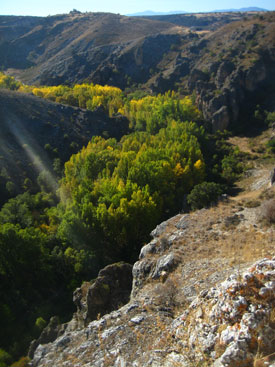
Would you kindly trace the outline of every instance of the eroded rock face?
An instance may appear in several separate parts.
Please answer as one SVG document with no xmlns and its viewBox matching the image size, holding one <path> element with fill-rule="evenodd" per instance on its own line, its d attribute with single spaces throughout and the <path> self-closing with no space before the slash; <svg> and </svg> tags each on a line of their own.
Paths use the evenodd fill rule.
<svg viewBox="0 0 275 367">
<path fill-rule="evenodd" d="M 275 258 L 271 259 L 264 259 L 256 263 L 242 274 L 234 274 L 216 288 L 212 288 L 208 292 L 204 292 L 197 298 L 193 302 L 185 313 L 179 317 L 181 324 L 175 332 L 178 336 L 183 332 L 182 328 L 186 327 L 187 344 L 198 361 L 204 352 L 209 355 L 214 367 L 252 366 L 256 354 L 271 355 L 274 351 L 275 326 L 274 322 L 275 278 Z"/>
<path fill-rule="evenodd" d="M 57 337 L 63 335 L 66 329 L 67 324 L 61 325 L 58 318 L 58 317 L 55 316 L 51 318 L 49 323 L 42 332 L 38 339 L 33 341 L 32 342 L 29 349 L 28 356 L 31 358 L 33 358 L 35 350 L 39 345 L 40 344 L 46 344 L 55 341 Z"/>
<path fill-rule="evenodd" d="M 149 306 L 133 299 L 119 310 L 106 315 L 99 320 L 89 323 L 87 327 L 74 332 L 67 332 L 54 342 L 38 347 L 34 355 L 33 366 L 77 366 L 81 367 L 96 366 L 100 367 L 111 366 L 139 367 L 148 366 L 162 367 L 175 366 L 179 363 L 184 367 L 190 367 L 202 362 L 209 366 L 219 367 L 252 366 L 257 352 L 267 356 L 274 354 L 274 339 L 275 335 L 274 314 L 275 286 L 275 258 L 260 260 L 241 274 L 237 273 L 233 274 L 218 286 L 202 292 L 183 313 L 174 319 L 164 306 L 155 309 L 153 303 Z M 160 293 L 162 289 L 158 288 L 156 292 Z M 272 362 L 264 364 L 270 366 Z"/>
<path fill-rule="evenodd" d="M 179 215 L 159 224 L 151 233 L 153 240 L 142 248 L 139 257 L 140 261 L 136 262 L 133 267 L 133 284 L 131 297 L 135 297 L 137 295 L 147 282 L 153 279 L 165 279 L 168 273 L 170 273 L 177 267 L 178 261 L 177 255 L 173 253 L 171 246 L 173 242 L 179 235 L 184 233 L 182 230 L 188 226 L 188 215 Z M 176 230 L 173 235 L 168 237 L 163 235 L 173 220 L 176 220 Z M 152 257 L 153 254 L 157 256 Z"/>
<path fill-rule="evenodd" d="M 89 309 L 87 303 L 89 292 L 95 294 L 93 306 L 100 306 L 103 292 L 95 290 L 87 282 L 75 294 L 75 301 L 78 305 L 83 327 L 74 328 L 72 320 L 68 325 L 65 333 L 52 342 L 37 346 L 32 363 L 33 367 L 50 367 L 54 366 L 79 367 L 142 367 L 146 366 L 159 367 L 193 367 L 200 364 L 211 367 L 252 367 L 259 351 L 265 359 L 275 351 L 272 342 L 275 336 L 274 313 L 275 257 L 266 258 L 246 266 L 238 264 L 233 271 L 232 265 L 219 255 L 213 256 L 219 235 L 224 240 L 240 229 L 245 232 L 246 217 L 239 214 L 235 218 L 236 209 L 226 211 L 224 206 L 215 219 L 209 218 L 210 210 L 204 209 L 188 215 L 180 214 L 160 225 L 157 230 L 152 232 L 153 240 L 142 248 L 139 261 L 133 265 L 133 287 L 129 302 L 120 308 L 92 321 L 83 321 Z M 108 266 L 100 275 L 98 279 L 103 278 L 99 283 L 100 291 L 105 276 L 114 278 Z M 230 224 L 224 233 L 226 220 Z M 210 242 L 214 248 L 209 248 Z M 269 231 L 268 236 L 274 235 Z"/>
<path fill-rule="evenodd" d="M 252 102 L 253 98 L 259 100 L 259 91 L 262 90 L 262 92 L 270 88 L 270 84 L 274 79 L 274 73 L 271 66 L 275 60 L 274 56 L 271 52 L 265 59 L 259 59 L 256 64 L 246 69 L 242 67 L 234 65 L 230 62 L 225 62 L 220 65 L 216 71 L 211 73 L 210 80 L 206 81 L 202 73 L 197 73 L 191 76 L 189 82 L 189 89 L 195 88 L 197 96 L 197 102 L 203 114 L 204 118 L 212 123 L 214 131 L 226 129 L 230 123 L 236 122 L 240 116 Z M 210 74 L 212 64 L 208 66 Z M 216 66 L 216 62 L 212 65 Z"/>
<path fill-rule="evenodd" d="M 96 318 L 114 310 L 128 302 L 132 286 L 132 265 L 123 262 L 119 263 L 113 264 L 107 266 L 99 272 L 98 276 L 95 281 L 91 283 L 87 282 L 83 283 L 83 285 L 74 292 L 73 300 L 77 307 L 77 312 L 74 316 L 74 322 L 76 322 L 78 328 L 83 327 Z"/>
</svg>

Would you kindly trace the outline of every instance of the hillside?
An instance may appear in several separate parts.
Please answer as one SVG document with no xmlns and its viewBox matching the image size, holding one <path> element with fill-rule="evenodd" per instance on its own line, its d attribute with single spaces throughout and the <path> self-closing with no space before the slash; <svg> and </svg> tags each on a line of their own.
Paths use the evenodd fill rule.
<svg viewBox="0 0 275 367">
<path fill-rule="evenodd" d="M 212 123 L 214 130 L 227 128 L 230 123 L 243 124 L 247 116 L 252 115 L 254 106 L 261 105 L 263 109 L 272 110 L 274 98 L 274 48 L 275 17 L 274 12 L 256 14 L 250 13 L 228 13 L 175 15 L 149 18 L 125 17 L 113 14 L 100 13 L 74 14 L 43 18 L 32 18 L 0 17 L 0 24 L 3 36 L 0 45 L 2 66 L 12 75 L 27 83 L 54 85 L 62 83 L 74 83 L 86 80 L 103 85 L 105 84 L 134 89 L 138 86 L 152 93 L 157 93 L 178 89 L 183 93 L 196 93 L 198 103 L 205 119 Z"/>
<path fill-rule="evenodd" d="M 109 13 L 70 13 L 70 14 L 43 18 L 29 17 L 0 17 L 1 41 L 0 45 L 1 55 L 0 63 L 6 68 L 17 68 L 23 80 L 29 83 L 56 84 L 67 82 L 79 82 L 91 77 L 92 73 L 107 59 L 114 53 L 119 53 L 128 43 L 138 39 L 167 31 L 174 27 L 169 23 L 126 17 Z"/>
<path fill-rule="evenodd" d="M 270 173 L 275 161 L 265 158 L 263 154 L 256 154 L 244 177 L 236 184 L 241 190 L 237 196 L 224 198 L 218 205 L 187 214 L 179 214 L 157 226 L 151 234 L 153 240 L 142 248 L 138 261 L 133 265 L 133 283 L 130 298 L 127 304 L 105 315 L 103 306 L 115 289 L 115 284 L 112 280 L 112 273 L 117 275 L 119 271 L 115 266 L 106 268 L 100 272 L 97 283 L 86 283 L 73 294 L 78 310 L 70 323 L 59 327 L 53 322 L 41 337 L 33 359 L 33 367 L 60 366 L 124 366 L 189 367 L 200 366 L 231 367 L 274 366 L 274 280 L 275 261 L 274 244 L 274 187 L 270 187 Z M 273 226 L 268 223 L 266 208 L 269 199 L 273 197 Z M 269 130 L 255 140 L 254 147 L 267 141 L 273 133 Z M 246 137 L 231 141 L 232 145 L 239 142 L 241 148 L 247 148 Z M 45 339 L 54 329 L 56 340 Z M 122 272 L 120 280 L 124 279 Z"/>
<path fill-rule="evenodd" d="M 159 15 L 149 16 L 144 16 L 144 18 L 149 19 L 168 22 L 179 26 L 186 27 L 190 28 L 190 30 L 194 31 L 203 31 L 201 30 L 213 31 L 227 24 L 235 21 L 239 21 L 243 19 L 245 15 L 240 13 L 229 14 L 225 11 L 220 14 L 210 13 L 181 14 Z M 246 15 L 251 16 L 248 12 Z"/>
<path fill-rule="evenodd" d="M 0 89 L 0 110 L 1 144 L 0 148 L 1 164 L 1 197 L 6 198 L 8 194 L 12 196 L 26 189 L 36 190 L 37 186 L 37 177 L 43 170 L 52 172 L 52 185 L 57 186 L 57 180 L 60 175 L 64 162 L 68 160 L 72 154 L 76 152 L 83 146 L 95 135 L 102 135 L 119 138 L 128 132 L 128 121 L 124 118 L 109 118 L 104 111 L 90 111 L 63 105 L 39 98 L 31 95 Z M 59 172 L 53 172 L 53 161 L 58 160 Z M 6 192 L 7 182 L 11 192 Z"/>
<path fill-rule="evenodd" d="M 126 14 L 129 16 L 154 16 L 160 16 L 173 15 L 180 14 L 180 15 L 188 13 L 189 12 L 181 11 L 159 12 L 151 11 L 153 10 L 149 10 L 145 11 L 131 14 Z M 211 13 L 215 13 L 220 12 L 220 13 L 233 12 L 260 12 L 269 11 L 267 10 L 262 8 L 254 7 L 247 7 L 249 8 L 231 9 L 223 9 L 211 11 Z M 159 18 L 160 20 L 162 19 L 160 18 Z"/>
<path fill-rule="evenodd" d="M 86 79 L 103 84 L 115 85 L 122 87 L 129 85 L 129 77 L 132 83 L 144 83 L 154 74 L 165 54 L 169 53 L 171 48 L 180 43 L 182 38 L 190 29 L 207 30 L 215 30 L 223 25 L 243 18 L 244 14 L 210 14 L 164 16 L 159 19 L 128 17 L 107 13 L 89 13 L 85 14 L 71 13 L 67 15 L 54 16 L 45 18 L 33 17 L 0 17 L 1 40 L 0 45 L 1 54 L 0 63 L 5 69 L 9 68 L 11 73 L 16 75 L 23 81 L 29 84 L 37 83 L 52 85 L 67 83 L 81 82 Z"/>
<path fill-rule="evenodd" d="M 146 84 L 156 91 L 178 87 L 196 94 L 198 104 L 203 113 L 205 119 L 212 123 L 214 130 L 227 128 L 229 124 L 243 126 L 253 115 L 256 105 L 260 105 L 264 109 L 270 110 L 274 109 L 274 55 L 275 45 L 273 35 L 275 31 L 274 13 L 258 16 L 239 22 L 233 22 L 213 32 L 193 35 L 192 41 L 183 38 L 182 45 L 175 49 L 174 53 L 161 62 L 162 71 Z"/>
</svg>

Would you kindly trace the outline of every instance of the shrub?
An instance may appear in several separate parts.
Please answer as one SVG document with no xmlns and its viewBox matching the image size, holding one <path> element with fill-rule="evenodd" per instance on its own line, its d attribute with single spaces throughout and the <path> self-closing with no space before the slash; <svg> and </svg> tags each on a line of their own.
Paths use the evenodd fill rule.
<svg viewBox="0 0 275 367">
<path fill-rule="evenodd" d="M 270 140 L 266 143 L 266 144 L 268 152 L 275 153 L 275 138 L 274 138 Z"/>
<path fill-rule="evenodd" d="M 72 150 L 76 150 L 78 148 L 78 144 L 77 143 L 73 141 L 72 143 L 71 141 L 70 147 Z"/>
<path fill-rule="evenodd" d="M 47 323 L 42 317 L 39 317 L 36 319 L 35 326 L 40 332 L 46 327 Z"/>
<path fill-rule="evenodd" d="M 14 183 L 10 181 L 9 180 L 6 184 L 6 189 L 9 193 L 11 195 L 15 195 L 16 191 L 16 187 Z"/>
<path fill-rule="evenodd" d="M 249 201 L 248 201 L 243 205 L 247 208 L 255 208 L 260 206 L 260 201 L 256 200 L 251 200 Z"/>
<path fill-rule="evenodd" d="M 270 127 L 275 121 L 275 111 L 271 112 L 267 112 L 266 117 L 266 122 Z"/>
<path fill-rule="evenodd" d="M 230 152 L 230 154 L 225 156 L 222 161 L 222 177 L 230 184 L 234 183 L 239 177 L 240 175 L 243 171 L 243 165 L 241 161 L 242 157 L 243 158 L 241 153 L 240 153 L 238 149 L 236 149 L 232 152 Z"/>
<path fill-rule="evenodd" d="M 0 367 L 8 367 L 6 366 L 10 365 L 11 361 L 11 357 L 5 350 L 1 349 L 0 350 Z"/>
<path fill-rule="evenodd" d="M 189 205 L 190 205 L 192 210 L 199 209 L 209 206 L 210 204 L 215 203 L 218 199 L 218 197 L 222 194 L 223 190 L 221 185 L 213 182 L 203 182 L 203 183 L 196 185 L 191 192 L 187 197 L 187 201 Z"/>
<path fill-rule="evenodd" d="M 51 146 L 49 143 L 47 143 L 44 145 L 44 149 L 48 152 L 51 152 L 53 148 Z"/>
<path fill-rule="evenodd" d="M 262 204 L 262 212 L 261 210 L 262 219 L 271 224 L 271 223 L 275 223 L 275 199 L 272 199 L 267 201 Z"/>
</svg>

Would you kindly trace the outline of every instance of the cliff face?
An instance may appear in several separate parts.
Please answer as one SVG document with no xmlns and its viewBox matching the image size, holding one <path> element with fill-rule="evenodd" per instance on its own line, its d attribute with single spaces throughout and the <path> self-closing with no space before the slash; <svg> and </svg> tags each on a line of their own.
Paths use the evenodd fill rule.
<svg viewBox="0 0 275 367">
<path fill-rule="evenodd" d="M 178 366 L 191 367 L 199 365 L 221 367 L 273 366 L 275 329 L 274 310 L 275 273 L 274 228 L 266 226 L 259 221 L 261 208 L 245 208 L 236 200 L 227 199 L 214 208 L 205 209 L 189 214 L 180 214 L 159 225 L 152 233 L 153 240 L 142 248 L 139 259 L 133 266 L 133 282 L 130 300 L 126 305 L 89 323 L 82 327 L 73 320 L 66 326 L 66 330 L 53 342 L 38 346 L 34 354 L 32 365 L 36 367 L 57 366 L 105 367 L 110 366 L 124 367 L 137 366 L 171 367 Z M 274 188 L 268 188 L 269 171 L 262 171 L 260 179 L 256 177 L 251 188 L 255 194 L 255 184 L 258 183 L 257 189 L 274 196 Z"/>
<path fill-rule="evenodd" d="M 173 62 L 167 61 L 163 71 L 150 84 L 153 90 L 158 91 L 159 89 L 166 90 L 180 84 L 190 92 L 195 91 L 198 104 L 203 113 L 204 118 L 213 124 L 213 130 L 224 129 L 228 127 L 230 123 L 241 124 L 258 104 L 270 110 L 274 110 L 274 81 L 275 41 L 272 35 L 275 31 L 275 21 L 274 12 L 263 17 L 259 16 L 239 22 L 231 23 L 215 31 L 201 35 L 194 34 L 192 41 L 182 38 L 181 52 Z"/>
</svg>

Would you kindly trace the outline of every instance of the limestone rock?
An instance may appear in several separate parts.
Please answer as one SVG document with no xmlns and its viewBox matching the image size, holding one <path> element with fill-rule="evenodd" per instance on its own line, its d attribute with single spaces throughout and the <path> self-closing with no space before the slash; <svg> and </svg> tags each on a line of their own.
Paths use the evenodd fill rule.
<svg viewBox="0 0 275 367">
<path fill-rule="evenodd" d="M 163 367 L 192 367 L 196 365 L 202 365 L 214 367 L 261 367 L 256 364 L 257 353 L 264 355 L 261 362 L 269 362 L 268 367 L 272 366 L 273 360 L 268 357 L 274 353 L 274 339 L 275 335 L 274 314 L 275 258 L 262 259 L 254 264 L 238 264 L 233 271 L 231 262 L 226 262 L 223 258 L 208 251 L 210 243 L 215 250 L 215 239 L 219 236 L 224 240 L 232 234 L 238 231 L 244 220 L 234 207 L 226 211 L 224 205 L 216 219 L 209 216 L 210 210 L 204 209 L 188 215 L 180 214 L 166 221 L 165 230 L 141 249 L 140 258 L 133 266 L 133 283 L 129 303 L 90 322 L 86 318 L 91 303 L 93 315 L 105 307 L 104 301 L 108 294 L 106 287 L 101 287 L 102 283 L 107 285 L 106 278 L 115 279 L 116 269 L 105 268 L 99 275 L 97 288 L 93 289 L 94 284 L 86 283 L 75 293 L 74 298 L 79 310 L 78 316 L 82 321 L 82 326 L 75 327 L 72 320 L 67 326 L 65 333 L 53 341 L 37 347 L 32 363 L 33 367 L 109 367 L 142 367 L 146 366 Z M 91 300 L 88 295 L 91 290 L 95 293 Z M 227 222 L 226 232 L 222 230 Z"/>
<path fill-rule="evenodd" d="M 28 356 L 33 359 L 34 353 L 39 344 L 46 344 L 52 342 L 58 337 L 64 333 L 66 329 L 66 325 L 61 325 L 59 321 L 58 317 L 52 317 L 50 320 L 49 324 L 45 327 L 38 339 L 32 341 L 28 352 Z"/>
<path fill-rule="evenodd" d="M 158 237 L 165 231 L 168 224 L 168 221 L 165 221 L 163 222 L 156 227 L 151 233 L 151 235 L 153 238 Z"/>
<path fill-rule="evenodd" d="M 228 107 L 224 105 L 218 110 L 214 113 L 212 117 L 213 131 L 221 130 L 221 131 L 226 129 L 228 127 L 230 119 L 228 108 Z"/>
<path fill-rule="evenodd" d="M 76 289 L 73 296 L 73 300 L 77 307 L 77 311 L 70 325 L 71 329 L 84 327 L 86 325 L 92 320 L 97 318 L 98 314 L 102 315 L 115 309 L 119 306 L 128 302 L 132 284 L 132 265 L 125 263 L 118 263 L 109 265 L 100 271 L 96 280 L 92 283 L 88 282 L 84 282 L 80 288 Z"/>
<path fill-rule="evenodd" d="M 92 366 L 103 367 L 109 366 L 140 367 L 146 366 L 163 367 L 173 367 L 179 365 L 185 367 L 190 367 L 203 363 L 215 367 L 253 366 L 257 352 L 263 352 L 265 356 L 263 360 L 268 367 L 272 366 L 272 359 L 268 358 L 274 353 L 274 344 L 275 330 L 272 314 L 274 310 L 274 299 L 267 298 L 263 304 L 260 294 L 263 288 L 274 289 L 275 275 L 275 258 L 260 260 L 242 274 L 234 273 L 218 286 L 202 292 L 190 305 L 185 311 L 174 319 L 172 312 L 166 312 L 168 298 L 163 296 L 169 291 L 171 282 L 165 292 L 165 283 L 157 287 L 159 301 L 163 300 L 163 304 L 158 303 L 158 308 L 153 308 L 152 300 L 146 304 L 138 298 L 118 310 L 105 315 L 99 320 L 92 321 L 84 328 L 74 331 L 67 331 L 55 341 L 44 345 L 39 345 L 35 352 L 32 363 L 33 367 L 53 367 L 51 365 L 69 367 L 88 367 Z M 161 264 L 167 263 L 169 258 L 162 256 Z"/>
<path fill-rule="evenodd" d="M 132 284 L 132 265 L 125 263 L 116 263 L 108 266 L 101 270 L 96 280 L 89 288 L 87 294 L 87 312 L 85 316 L 85 323 L 95 319 L 100 314 L 102 315 L 115 309 L 119 306 L 128 302 Z"/>
<path fill-rule="evenodd" d="M 245 272 L 241 278 L 236 275 L 231 276 L 217 288 L 213 288 L 209 290 L 207 295 L 202 298 L 197 298 L 191 305 L 187 316 L 180 317 L 185 320 L 183 324 L 188 323 L 188 330 L 186 335 L 189 340 L 189 345 L 199 360 L 202 351 L 213 352 L 213 366 L 218 367 L 252 366 L 256 352 L 264 351 L 265 355 L 274 353 L 274 345 L 271 341 L 275 336 L 275 328 L 271 316 L 274 311 L 274 290 L 272 298 L 271 292 L 275 275 L 275 257 L 273 260 L 265 259 L 258 262 Z M 194 316 L 202 307 L 207 318 L 203 317 L 200 323 Z M 261 297 L 265 297 L 265 303 L 261 302 Z M 219 350 L 219 355 L 213 351 Z M 266 288 L 260 286 L 266 284 Z M 263 289 L 269 290 L 263 293 Z"/>
<path fill-rule="evenodd" d="M 175 264 L 176 263 L 175 256 L 173 253 L 169 253 L 169 254 L 162 257 L 157 261 L 155 269 L 152 275 L 152 278 L 155 279 L 160 278 L 161 275 L 163 271 L 171 271 Z"/>
</svg>

